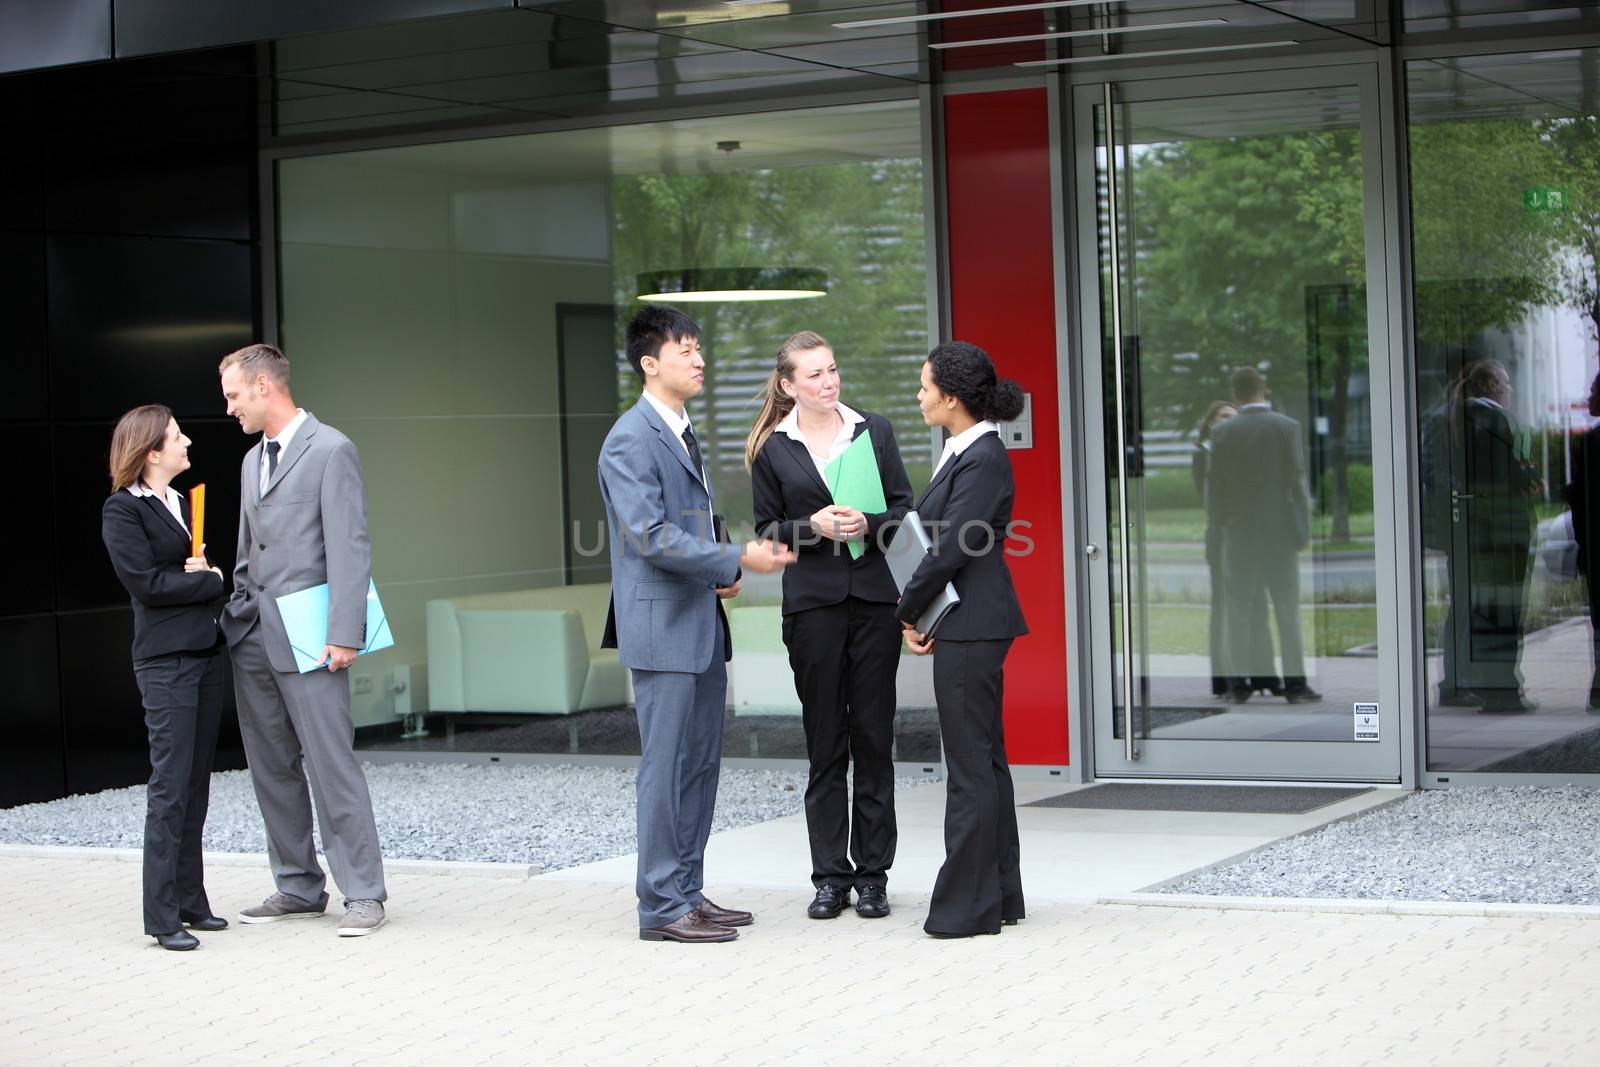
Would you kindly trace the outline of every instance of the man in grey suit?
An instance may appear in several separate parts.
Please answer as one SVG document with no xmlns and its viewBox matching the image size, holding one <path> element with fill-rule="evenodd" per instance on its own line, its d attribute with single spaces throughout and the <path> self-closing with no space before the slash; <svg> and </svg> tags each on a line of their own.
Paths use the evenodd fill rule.
<svg viewBox="0 0 1600 1067">
<path fill-rule="evenodd" d="M 793 551 L 773 541 L 750 541 L 741 548 L 719 541 L 713 516 L 710 483 L 684 403 L 703 389 L 703 365 L 695 322 L 678 310 L 646 305 L 629 324 L 625 333 L 627 359 L 645 386 L 640 400 L 619 418 L 605 440 L 599 460 L 599 478 L 610 530 L 612 605 L 603 646 L 618 648 L 621 663 L 631 670 L 642 746 L 636 788 L 638 841 L 637 896 L 642 940 L 700 943 L 729 941 L 754 920 L 751 913 L 718 907 L 703 894 L 703 860 L 715 805 L 726 703 L 726 660 L 731 654 L 720 599 L 738 594 L 741 569 L 770 574 L 795 561 Z"/>
<path fill-rule="evenodd" d="M 233 592 L 220 620 L 231 652 L 240 725 L 253 784 L 265 825 L 277 892 L 239 916 L 246 924 L 322 915 L 329 899 L 312 839 L 313 798 L 329 865 L 346 901 L 338 936 L 366 936 L 385 922 L 383 865 L 367 782 L 354 753 L 349 688 L 343 671 L 366 644 L 366 611 L 371 569 L 361 462 L 353 442 L 296 405 L 289 390 L 289 363 L 275 347 L 256 343 L 224 357 L 219 369 L 227 410 L 245 432 L 264 434 L 243 460 L 238 550 Z M 300 674 L 275 598 L 326 583 L 330 588 L 327 642 L 320 659 L 328 668 Z"/>
<path fill-rule="evenodd" d="M 1254 367 L 1244 367 L 1230 375 L 1230 390 L 1239 414 L 1215 427 L 1205 495 L 1210 522 L 1221 531 L 1223 572 L 1226 583 L 1224 641 L 1229 672 L 1229 699 L 1238 704 L 1248 700 L 1255 688 L 1251 680 L 1276 677 L 1270 643 L 1264 643 L 1266 599 L 1269 595 L 1278 631 L 1283 670 L 1283 687 L 1273 691 L 1293 703 L 1320 702 L 1322 696 L 1307 685 L 1299 615 L 1298 553 L 1310 543 L 1310 518 L 1301 427 L 1294 419 L 1273 411 L 1266 399 L 1266 382 Z"/>
</svg>

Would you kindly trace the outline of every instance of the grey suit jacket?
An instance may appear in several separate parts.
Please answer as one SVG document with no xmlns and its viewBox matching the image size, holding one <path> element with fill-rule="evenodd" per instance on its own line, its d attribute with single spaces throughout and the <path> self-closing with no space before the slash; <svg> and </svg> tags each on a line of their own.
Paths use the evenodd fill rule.
<svg viewBox="0 0 1600 1067">
<path fill-rule="evenodd" d="M 269 661 L 277 671 L 296 672 L 295 661 L 275 597 L 326 583 L 330 586 L 329 644 L 358 648 L 366 645 L 366 606 L 371 564 L 362 469 L 356 446 L 338 430 L 322 424 L 310 412 L 280 459 L 265 494 L 259 488 L 263 444 L 259 440 L 242 461 L 238 552 L 233 591 L 220 620 L 230 648 L 242 640 L 259 620 Z"/>
<path fill-rule="evenodd" d="M 1268 552 L 1301 550 L 1309 543 L 1310 521 L 1306 466 L 1301 425 L 1291 417 L 1266 409 L 1249 409 L 1218 425 L 1213 432 L 1211 457 L 1208 467 L 1206 501 L 1210 521 L 1232 539 L 1237 549 Z"/>
<path fill-rule="evenodd" d="M 700 673 L 710 666 L 717 635 L 721 629 L 716 588 L 732 585 L 738 572 L 739 547 L 715 540 L 710 496 L 684 447 L 644 397 L 618 419 L 603 444 L 599 460 L 599 480 L 609 523 L 614 637 L 621 664 L 632 669 Z"/>
</svg>

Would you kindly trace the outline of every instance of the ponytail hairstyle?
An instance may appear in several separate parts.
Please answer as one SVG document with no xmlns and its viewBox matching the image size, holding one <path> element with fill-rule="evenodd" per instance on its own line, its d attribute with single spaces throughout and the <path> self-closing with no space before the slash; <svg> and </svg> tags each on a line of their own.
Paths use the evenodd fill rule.
<svg viewBox="0 0 1600 1067">
<path fill-rule="evenodd" d="M 780 383 L 785 380 L 792 381 L 795 373 L 795 357 L 798 353 L 832 346 L 819 334 L 812 331 L 801 331 L 789 337 L 777 351 L 774 368 L 760 397 L 763 401 L 761 410 L 747 440 L 745 450 L 745 464 L 748 471 L 776 427 L 795 406 L 795 399 L 784 392 Z"/>
<path fill-rule="evenodd" d="M 999 379 L 993 362 L 984 350 L 967 342 L 954 341 L 941 344 L 931 351 L 927 360 L 934 385 L 943 393 L 957 398 L 974 419 L 994 421 L 1009 421 L 1021 414 L 1024 404 L 1023 393 L 1018 383 L 1011 379 Z"/>
</svg>

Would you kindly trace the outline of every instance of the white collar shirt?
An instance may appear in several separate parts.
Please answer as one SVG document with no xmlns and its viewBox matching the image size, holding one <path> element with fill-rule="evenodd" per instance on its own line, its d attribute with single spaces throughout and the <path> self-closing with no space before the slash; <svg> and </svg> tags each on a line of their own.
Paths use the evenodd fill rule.
<svg viewBox="0 0 1600 1067">
<path fill-rule="evenodd" d="M 826 466 L 843 454 L 854 440 L 856 426 L 865 421 L 864 416 L 839 402 L 837 409 L 842 421 L 838 432 L 830 443 L 827 454 L 823 457 L 812 452 L 798 424 L 798 405 L 774 426 L 774 431 L 783 433 L 806 448 L 825 484 L 827 479 Z"/>
<path fill-rule="evenodd" d="M 946 442 L 938 464 L 932 474 L 935 479 L 946 463 L 962 453 L 985 434 L 999 432 L 998 427 L 993 421 L 981 420 L 966 430 L 950 438 Z"/>
<path fill-rule="evenodd" d="M 190 532 L 182 516 L 181 501 L 178 492 L 169 485 L 160 500 L 177 521 L 186 533 Z M 156 493 L 141 481 L 132 484 L 126 487 L 128 492 L 135 497 L 156 497 Z"/>
<path fill-rule="evenodd" d="M 297 414 L 275 438 L 264 438 L 262 451 L 260 475 L 260 490 L 263 496 L 269 486 L 271 468 L 266 445 L 268 441 L 276 441 L 280 446 L 278 462 L 282 463 L 294 435 L 306 420 L 307 412 L 303 409 L 297 409 Z"/>
<path fill-rule="evenodd" d="M 675 412 L 656 396 L 645 390 L 642 395 L 652 406 L 660 416 L 686 456 L 689 456 L 687 444 L 683 439 L 684 432 L 692 427 L 686 410 L 682 413 Z M 705 484 L 705 472 L 702 466 L 701 476 L 702 483 Z"/>
<path fill-rule="evenodd" d="M 1242 413 L 1246 411 L 1268 411 L 1273 410 L 1270 402 L 1263 400 L 1261 401 L 1247 403 L 1239 406 L 1238 411 Z"/>
</svg>

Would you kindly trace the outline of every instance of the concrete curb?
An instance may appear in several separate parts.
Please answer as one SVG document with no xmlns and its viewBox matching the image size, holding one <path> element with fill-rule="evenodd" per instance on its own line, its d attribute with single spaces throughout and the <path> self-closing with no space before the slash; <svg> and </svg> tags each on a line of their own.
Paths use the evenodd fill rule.
<svg viewBox="0 0 1600 1067">
<path fill-rule="evenodd" d="M 1600 919 L 1600 906 L 1535 903 L 1435 901 L 1374 898 L 1231 897 L 1181 894 L 1133 893 L 1098 898 L 1098 904 L 1127 906 L 1347 914 L 1511 918 Z"/>
<path fill-rule="evenodd" d="M 507 863 L 396 858 L 384 857 L 385 870 L 413 874 L 424 874 L 507 879 L 525 881 L 544 873 L 539 865 Z M 63 846 L 0 844 L 0 858 L 17 858 L 104 861 L 142 863 L 142 851 L 138 849 Z M 205 865 L 220 867 L 267 867 L 268 860 L 265 854 L 217 852 L 206 851 L 203 855 Z"/>
</svg>

